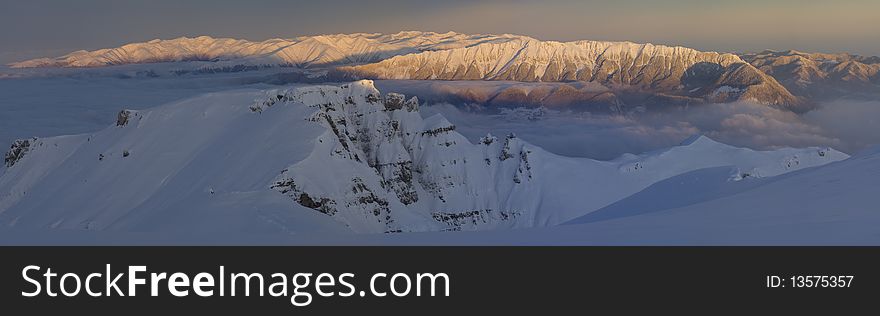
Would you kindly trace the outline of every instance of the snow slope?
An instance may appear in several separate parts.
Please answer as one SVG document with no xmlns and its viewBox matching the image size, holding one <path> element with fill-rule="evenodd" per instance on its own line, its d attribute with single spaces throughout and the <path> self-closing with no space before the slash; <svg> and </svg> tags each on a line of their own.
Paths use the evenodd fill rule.
<svg viewBox="0 0 880 316">
<path fill-rule="evenodd" d="M 497 137 L 488 135 L 475 145 L 455 131 L 455 126 L 438 114 L 424 119 L 418 112 L 419 102 L 394 93 L 381 94 L 369 80 L 334 86 L 309 86 L 275 90 L 213 93 L 147 110 L 122 110 L 115 124 L 93 134 L 27 139 L 8 152 L 5 167 L 0 168 L 0 224 L 18 229 L 39 228 L 149 232 L 188 231 L 245 233 L 275 230 L 294 233 L 324 231 L 385 232 L 480 230 L 549 226 L 559 224 L 610 205 L 667 178 L 703 168 L 732 166 L 733 170 L 723 182 L 768 177 L 844 159 L 848 156 L 828 148 L 783 149 L 771 151 L 755 151 L 721 144 L 698 135 L 678 146 L 665 150 L 605 161 L 557 156 L 512 135 Z"/>
<path fill-rule="evenodd" d="M 11 226 L 67 228 L 95 230 L 158 231 L 230 231 L 249 232 L 341 229 L 340 225 L 312 212 L 297 212 L 301 207 L 265 190 L 267 181 L 291 160 L 303 156 L 302 150 L 319 134 L 320 128 L 302 124 L 298 120 L 306 109 L 290 108 L 294 115 L 254 116 L 244 105 L 254 98 L 254 92 L 233 92 L 207 95 L 141 112 L 133 111 L 127 125 L 111 126 L 98 133 L 35 139 L 26 155 L 11 167 L 0 170 L 0 217 Z M 267 167 L 262 169 L 239 163 L 247 161 Z M 287 133 L 300 136 L 288 139 Z M 263 141 L 272 137 L 279 141 Z"/>
<path fill-rule="evenodd" d="M 817 168 L 795 172 L 737 188 L 727 186 L 717 190 L 727 190 L 727 194 L 703 195 L 705 201 L 672 207 L 652 207 L 651 211 L 639 216 L 628 216 L 582 225 L 571 225 L 567 233 L 583 232 L 580 237 L 570 240 L 576 243 L 593 239 L 592 244 L 612 240 L 616 243 L 697 244 L 724 244 L 829 245 L 880 244 L 880 234 L 876 229 L 880 223 L 880 210 L 876 193 L 880 188 L 880 154 L 873 152 Z M 648 205 L 651 196 L 633 197 L 629 205 Z M 674 189 L 679 192 L 690 192 L 695 186 L 683 185 Z M 586 222 L 588 215 L 571 223 Z M 623 208 L 610 211 L 619 215 Z M 672 191 L 668 187 L 657 191 Z M 632 236 L 623 236 L 628 232 L 633 232 Z"/>
<path fill-rule="evenodd" d="M 70 244 L 225 245 L 383 245 L 814 245 L 880 245 L 878 200 L 876 193 L 880 188 L 880 149 L 827 165 L 797 171 L 771 178 L 732 182 L 719 182 L 730 169 L 725 167 L 696 170 L 658 183 L 620 202 L 564 225 L 513 230 L 445 233 L 362 234 L 310 233 L 295 235 L 273 234 L 266 235 L 220 234 L 141 234 L 125 232 L 62 230 L 0 226 L 0 244 L 22 245 Z"/>
</svg>

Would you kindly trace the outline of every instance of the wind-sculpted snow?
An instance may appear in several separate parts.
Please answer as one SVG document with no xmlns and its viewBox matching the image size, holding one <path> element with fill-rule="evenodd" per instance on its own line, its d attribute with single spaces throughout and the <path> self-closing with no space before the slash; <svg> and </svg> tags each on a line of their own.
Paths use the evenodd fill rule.
<svg viewBox="0 0 880 316">
<path fill-rule="evenodd" d="M 844 159 L 847 155 L 828 148 L 782 149 L 764 152 L 733 147 L 699 136 L 671 149 L 605 161 L 557 156 L 511 134 L 498 137 L 490 135 L 473 144 L 456 131 L 456 126 L 438 114 L 424 119 L 420 114 L 418 100 L 393 93 L 381 94 L 369 80 L 337 86 L 312 86 L 256 92 L 246 91 L 215 93 L 146 110 L 120 112 L 104 130 L 91 134 L 30 139 L 27 146 L 12 146 L 13 164 L 0 168 L 0 224 L 20 228 L 52 228 L 146 232 L 174 232 L 295 233 L 314 231 L 385 232 L 480 230 L 556 225 L 594 211 L 638 192 L 656 182 L 696 169 L 729 166 L 735 171 L 725 181 L 771 176 Z"/>
</svg>

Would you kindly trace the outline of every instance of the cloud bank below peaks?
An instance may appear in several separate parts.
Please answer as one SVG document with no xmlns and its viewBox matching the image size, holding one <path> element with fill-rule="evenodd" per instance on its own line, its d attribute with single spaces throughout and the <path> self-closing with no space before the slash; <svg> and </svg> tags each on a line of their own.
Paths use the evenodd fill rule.
<svg viewBox="0 0 880 316">
<path fill-rule="evenodd" d="M 459 131 L 474 142 L 488 133 L 502 135 L 512 132 L 521 138 L 557 154 L 606 160 L 615 158 L 625 153 L 640 153 L 676 145 L 691 135 L 703 134 L 721 142 L 736 146 L 764 150 L 786 147 L 828 146 L 848 153 L 854 153 L 880 142 L 880 101 L 838 100 L 821 104 L 814 110 L 801 115 L 761 105 L 748 103 L 709 104 L 665 111 L 653 111 L 619 115 L 612 115 L 556 111 L 542 108 L 501 109 L 499 113 L 487 114 L 483 111 L 475 111 L 446 103 L 427 106 L 422 109 L 424 115 L 442 114 L 455 124 Z"/>
</svg>

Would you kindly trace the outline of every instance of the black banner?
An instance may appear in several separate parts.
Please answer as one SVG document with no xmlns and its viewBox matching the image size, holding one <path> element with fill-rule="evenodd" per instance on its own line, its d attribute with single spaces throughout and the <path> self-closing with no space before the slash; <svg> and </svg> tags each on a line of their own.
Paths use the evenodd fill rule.
<svg viewBox="0 0 880 316">
<path fill-rule="evenodd" d="M 868 247 L 5 247 L 0 250 L 0 278 L 2 310 L 42 314 L 54 313 L 91 314 L 162 314 L 205 313 L 267 315 L 363 313 L 367 315 L 418 314 L 472 315 L 477 314 L 580 314 L 608 307 L 620 313 L 632 310 L 688 310 L 710 314 L 738 309 L 763 314 L 771 309 L 785 312 L 826 309 L 839 312 L 874 306 L 880 289 L 880 249 Z M 134 293 L 129 293 L 129 268 L 135 267 L 134 278 L 144 282 L 134 285 Z M 233 296 L 232 274 L 254 275 L 248 284 L 244 275 L 237 276 Z M 115 287 L 106 286 L 116 278 Z"/>
</svg>

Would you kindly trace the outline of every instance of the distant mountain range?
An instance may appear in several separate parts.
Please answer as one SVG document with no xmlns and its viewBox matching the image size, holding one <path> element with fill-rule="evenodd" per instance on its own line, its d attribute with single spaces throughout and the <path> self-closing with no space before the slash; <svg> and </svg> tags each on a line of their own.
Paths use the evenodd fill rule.
<svg viewBox="0 0 880 316">
<path fill-rule="evenodd" d="M 793 51 L 735 55 L 730 53 L 703 52 L 688 48 L 625 42 L 580 41 L 566 42 L 542 41 L 526 36 L 420 32 L 402 32 L 394 34 L 345 34 L 310 36 L 254 42 L 243 40 L 205 37 L 158 40 L 93 51 L 79 51 L 55 58 L 42 58 L 9 64 L 14 68 L 51 67 L 98 67 L 114 65 L 166 62 L 198 62 L 193 70 L 180 70 L 176 74 L 240 71 L 270 67 L 287 67 L 301 79 L 311 81 L 337 81 L 361 79 L 506 81 L 533 83 L 565 83 L 538 90 L 541 95 L 529 96 L 531 88 L 498 93 L 513 102 L 540 103 L 547 98 L 549 105 L 586 106 L 590 109 L 620 110 L 622 106 L 656 105 L 681 105 L 743 101 L 759 103 L 797 111 L 810 109 L 810 100 L 824 97 L 880 91 L 880 58 L 840 54 L 810 54 Z M 607 89 L 583 89 L 572 82 L 595 82 Z M 488 97 L 476 95 L 470 101 Z"/>
<path fill-rule="evenodd" d="M 791 50 L 784 52 L 767 51 L 755 54 L 744 54 L 740 56 L 763 72 L 773 76 L 789 90 L 799 95 L 810 96 L 816 96 L 830 93 L 835 94 L 856 92 L 861 89 L 876 91 L 880 81 L 880 57 L 875 56 L 869 57 L 847 54 L 837 54 L 805 53 Z"/>
</svg>

